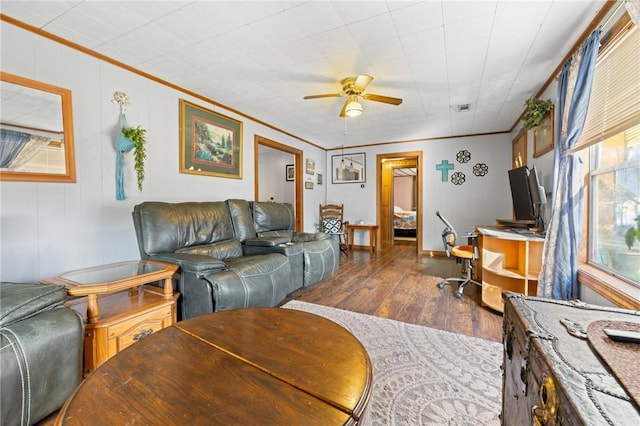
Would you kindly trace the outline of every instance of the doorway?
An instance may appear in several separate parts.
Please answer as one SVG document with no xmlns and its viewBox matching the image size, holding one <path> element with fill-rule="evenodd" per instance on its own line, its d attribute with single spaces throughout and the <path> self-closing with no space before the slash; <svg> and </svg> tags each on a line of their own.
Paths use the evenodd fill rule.
<svg viewBox="0 0 640 426">
<path fill-rule="evenodd" d="M 422 253 L 422 170 L 422 151 L 405 152 L 382 154 L 377 155 L 376 161 L 377 169 L 377 216 L 380 227 L 380 238 L 383 249 L 393 249 L 395 232 L 394 223 L 394 200 L 394 172 L 398 169 L 415 169 L 414 202 L 411 212 L 415 217 L 415 243 L 417 255 Z"/>
<path fill-rule="evenodd" d="M 254 200 L 260 200 L 260 149 L 265 147 L 293 155 L 294 161 L 294 202 L 293 202 L 295 214 L 296 230 L 299 231 L 303 229 L 304 218 L 303 203 L 303 171 L 302 167 L 303 161 L 303 151 L 257 135 L 254 135 Z M 281 173 L 284 177 L 285 173 L 285 169 L 283 166 Z M 284 178 L 282 180 L 283 184 L 287 183 Z M 263 181 L 263 186 L 266 184 Z"/>
</svg>

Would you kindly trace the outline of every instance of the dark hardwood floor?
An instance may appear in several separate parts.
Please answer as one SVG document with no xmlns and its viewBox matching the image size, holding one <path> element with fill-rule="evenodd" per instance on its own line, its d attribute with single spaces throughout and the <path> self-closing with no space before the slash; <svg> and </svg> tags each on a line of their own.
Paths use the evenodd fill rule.
<svg viewBox="0 0 640 426">
<path fill-rule="evenodd" d="M 341 263 L 338 272 L 330 278 L 313 286 L 299 290 L 291 295 L 293 299 L 421 325 L 500 342 L 502 337 L 502 314 L 481 305 L 480 287 L 473 285 L 466 286 L 462 299 L 455 298 L 456 283 L 441 290 L 436 286 L 441 278 L 459 276 L 461 272 L 455 261 L 445 257 L 418 256 L 415 252 L 415 243 L 402 242 L 394 244 L 393 250 L 382 250 L 371 255 L 367 250 L 350 250 L 347 256 L 341 255 Z"/>
</svg>

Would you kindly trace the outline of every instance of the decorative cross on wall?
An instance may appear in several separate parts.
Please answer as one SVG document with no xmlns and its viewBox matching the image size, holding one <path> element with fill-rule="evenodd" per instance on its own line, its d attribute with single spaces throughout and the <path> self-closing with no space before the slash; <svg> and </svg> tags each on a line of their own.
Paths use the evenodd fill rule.
<svg viewBox="0 0 640 426">
<path fill-rule="evenodd" d="M 448 180 L 448 171 L 454 169 L 454 164 L 449 164 L 448 160 L 442 160 L 442 162 L 441 163 L 436 165 L 436 170 L 441 171 L 441 181 L 443 182 L 447 182 Z"/>
</svg>

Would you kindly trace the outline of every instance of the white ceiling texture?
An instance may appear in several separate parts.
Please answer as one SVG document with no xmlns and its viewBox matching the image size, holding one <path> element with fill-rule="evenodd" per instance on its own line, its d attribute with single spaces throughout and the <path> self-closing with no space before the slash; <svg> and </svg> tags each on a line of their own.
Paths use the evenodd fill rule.
<svg viewBox="0 0 640 426">
<path fill-rule="evenodd" d="M 147 1 L 1 1 L 0 12 L 208 98 L 226 106 L 324 148 L 509 131 L 523 112 L 526 100 L 538 92 L 606 2 L 602 0 L 469 1 Z M 345 97 L 302 100 L 305 95 L 341 92 L 340 80 L 363 73 L 375 77 L 365 92 L 404 99 L 400 106 L 361 100 L 364 112 L 360 117 L 339 118 Z M 459 112 L 457 106 L 469 103 L 469 111 Z"/>
</svg>

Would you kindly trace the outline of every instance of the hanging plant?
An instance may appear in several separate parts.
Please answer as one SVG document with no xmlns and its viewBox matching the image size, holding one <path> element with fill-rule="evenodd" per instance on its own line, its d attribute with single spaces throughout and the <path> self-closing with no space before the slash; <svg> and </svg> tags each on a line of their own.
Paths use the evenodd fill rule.
<svg viewBox="0 0 640 426">
<path fill-rule="evenodd" d="M 142 191 L 142 183 L 144 179 L 144 161 L 146 158 L 146 138 L 145 136 L 146 130 L 139 126 L 137 127 L 123 127 L 121 131 L 124 136 L 133 142 L 134 169 L 137 176 L 137 183 L 139 191 Z"/>
<path fill-rule="evenodd" d="M 554 105 L 551 100 L 533 99 L 529 99 L 524 103 L 526 103 L 527 109 L 522 119 L 524 124 L 524 128 L 528 130 L 533 129 L 535 130 L 542 122 L 546 114 L 552 109 Z"/>
</svg>

